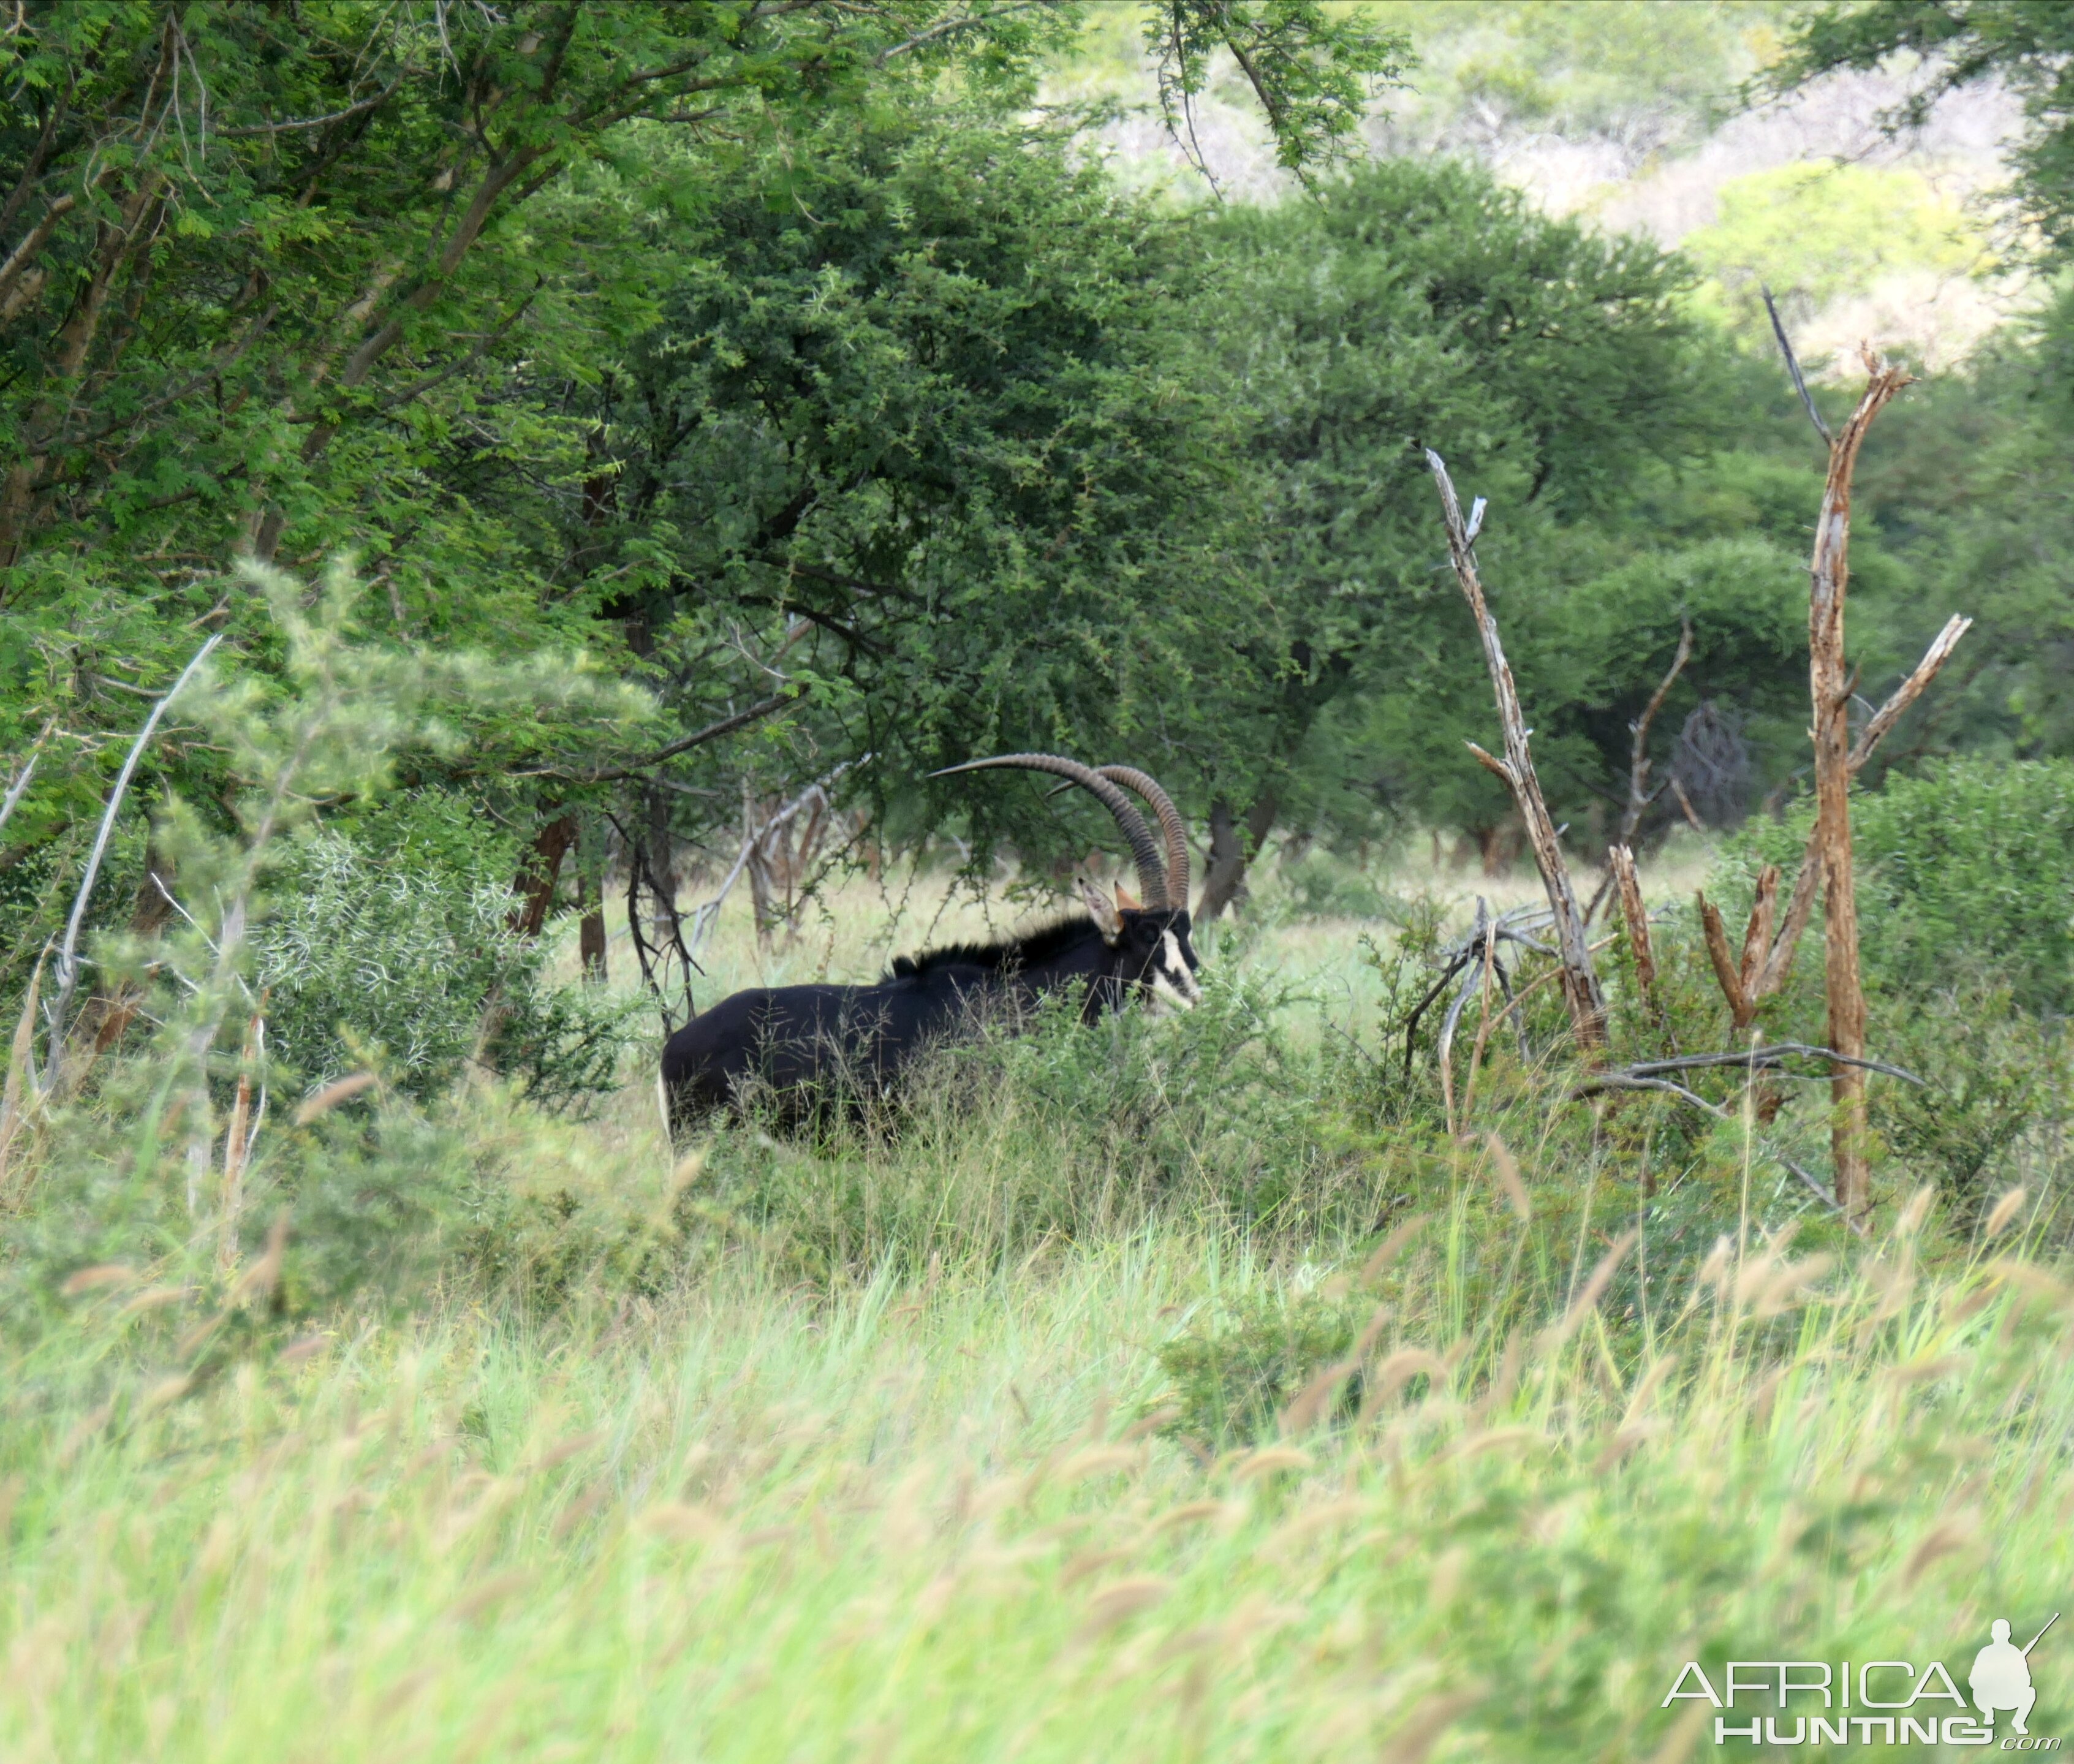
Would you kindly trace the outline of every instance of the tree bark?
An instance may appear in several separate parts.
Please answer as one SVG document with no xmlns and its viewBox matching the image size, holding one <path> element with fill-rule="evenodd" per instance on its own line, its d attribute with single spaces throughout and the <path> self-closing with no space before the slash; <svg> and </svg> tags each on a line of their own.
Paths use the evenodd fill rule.
<svg viewBox="0 0 2074 1764">
<path fill-rule="evenodd" d="M 608 980 L 608 947 L 606 926 L 601 901 L 593 901 L 580 918 L 579 931 L 579 947 L 581 971 L 585 979 L 602 984 Z"/>
<path fill-rule="evenodd" d="M 511 915 L 512 927 L 529 940 L 540 936 L 551 907 L 563 862 L 578 836 L 576 816 L 565 812 L 543 824 L 537 832 L 529 855 L 514 881 L 514 892 L 521 897 Z"/>
<path fill-rule="evenodd" d="M 1852 692 L 1845 659 L 1845 616 L 1849 574 L 1848 551 L 1853 473 L 1863 437 L 1882 407 L 1909 382 L 1907 374 L 1866 351 L 1869 382 L 1853 415 L 1832 444 L 1811 565 L 1810 672 L 1817 805 L 1816 831 L 1824 885 L 1825 977 L 1829 1047 L 1851 1060 L 1865 1056 L 1865 1007 L 1861 977 L 1849 799 L 1853 751 L 1849 715 Z M 1861 1065 L 1839 1064 L 1832 1075 L 1832 1137 L 1836 1200 L 1849 1221 L 1861 1221 L 1869 1205 L 1869 1171 L 1866 1149 L 1865 1072 Z"/>
<path fill-rule="evenodd" d="M 1229 801 L 1221 796 L 1213 800 L 1210 820 L 1210 848 L 1203 890 L 1194 916 L 1199 923 L 1210 923 L 1246 896 L 1246 873 L 1250 860 L 1258 854 L 1279 813 L 1279 799 L 1274 791 L 1262 791 L 1248 810 L 1242 831 L 1235 821 Z"/>
<path fill-rule="evenodd" d="M 1911 674 L 1905 679 L 1858 736 L 1849 756 L 1853 775 L 1862 770 L 1883 738 L 1939 673 L 1973 621 L 1956 613 L 1946 624 Z M 1759 1000 L 1779 989 L 1791 965 L 1799 940 L 1809 919 L 1824 870 L 1820 825 L 1811 832 L 1786 912 L 1758 975 L 1755 995 Z"/>
<path fill-rule="evenodd" d="M 1608 875 L 1617 892 L 1635 965 L 1638 983 L 1645 1006 L 1673 1051 L 1676 1052 L 1676 1039 L 1671 1021 L 1657 983 L 1658 976 L 1646 911 L 1631 849 L 1623 842 L 1609 849 Z"/>
</svg>

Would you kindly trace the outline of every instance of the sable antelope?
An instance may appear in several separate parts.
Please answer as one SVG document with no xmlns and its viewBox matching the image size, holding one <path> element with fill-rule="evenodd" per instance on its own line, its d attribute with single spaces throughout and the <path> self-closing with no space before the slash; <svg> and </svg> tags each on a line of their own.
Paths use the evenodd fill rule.
<svg viewBox="0 0 2074 1764">
<path fill-rule="evenodd" d="M 1084 988 L 1083 1020 L 1089 1022 L 1138 997 L 1155 1010 L 1192 1008 L 1200 997 L 1189 931 L 1189 853 L 1184 822 L 1168 795 L 1148 774 L 1123 766 L 1090 768 L 1061 756 L 1026 753 L 981 758 L 932 775 L 1010 767 L 1051 773 L 1090 791 L 1109 810 L 1132 849 L 1144 903 L 1119 892 L 1113 901 L 1083 879 L 1079 889 L 1088 913 L 1006 942 L 957 945 L 899 959 L 878 983 L 863 985 L 806 985 L 737 992 L 672 1035 L 663 1051 L 663 1076 L 676 1122 L 740 1105 L 750 1087 L 767 1088 L 784 1116 L 798 1122 L 825 1104 L 835 1088 L 853 1097 L 890 1090 L 902 1066 L 923 1047 L 966 1028 L 980 1011 L 1006 1006 L 1014 1015 L 1062 989 Z M 1152 808 L 1165 837 L 1164 864 L 1159 848 L 1126 790 L 1138 794 Z"/>
</svg>

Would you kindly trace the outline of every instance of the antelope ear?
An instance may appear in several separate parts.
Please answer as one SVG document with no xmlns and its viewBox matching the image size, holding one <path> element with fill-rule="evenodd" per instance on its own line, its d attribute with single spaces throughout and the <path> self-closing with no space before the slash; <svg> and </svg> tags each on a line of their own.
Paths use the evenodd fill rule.
<svg viewBox="0 0 2074 1764">
<path fill-rule="evenodd" d="M 1113 946 L 1120 939 L 1122 932 L 1121 914 L 1108 897 L 1082 877 L 1077 883 L 1083 902 L 1106 944 Z"/>
<path fill-rule="evenodd" d="M 1115 889 L 1116 904 L 1119 910 L 1130 911 L 1142 911 L 1142 902 L 1119 883 Z"/>
</svg>

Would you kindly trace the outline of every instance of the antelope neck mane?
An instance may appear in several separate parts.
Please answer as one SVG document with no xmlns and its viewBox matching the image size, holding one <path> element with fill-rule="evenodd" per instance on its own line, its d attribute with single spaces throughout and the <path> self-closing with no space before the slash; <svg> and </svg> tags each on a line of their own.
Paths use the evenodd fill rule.
<svg viewBox="0 0 2074 1764">
<path fill-rule="evenodd" d="M 1024 936 L 987 943 L 965 943 L 948 945 L 915 956 L 895 956 L 887 977 L 896 978 L 926 974 L 952 966 L 974 966 L 998 971 L 1014 966 L 1027 967 L 1043 964 L 1090 936 L 1099 936 L 1089 916 L 1081 914 L 1047 925 Z"/>
</svg>

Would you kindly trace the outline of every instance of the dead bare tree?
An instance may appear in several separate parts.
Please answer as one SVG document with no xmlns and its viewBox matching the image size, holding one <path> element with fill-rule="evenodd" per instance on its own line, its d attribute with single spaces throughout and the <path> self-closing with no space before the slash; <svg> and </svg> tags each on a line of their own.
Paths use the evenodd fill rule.
<svg viewBox="0 0 2074 1764">
<path fill-rule="evenodd" d="M 1505 783 L 1522 816 L 1549 901 L 1564 987 L 1579 1045 L 1589 1054 L 1604 1047 L 1606 1005 L 1593 964 L 1587 930 L 1531 760 L 1527 726 L 1498 628 L 1486 603 L 1472 548 L 1486 506 L 1480 498 L 1466 523 L 1443 459 L 1429 448 L 1425 455 L 1439 489 L 1452 566 L 1477 622 L 1493 685 L 1504 737 L 1505 758 L 1496 758 L 1473 742 L 1467 744 L 1477 759 Z"/>
<path fill-rule="evenodd" d="M 1886 362 L 1867 345 L 1861 351 L 1868 382 L 1850 419 L 1833 436 L 1820 419 L 1774 308 L 1773 324 L 1796 388 L 1828 450 L 1828 468 L 1810 567 L 1810 682 L 1817 810 L 1812 849 L 1820 857 L 1825 909 L 1825 985 L 1829 1045 L 1836 1056 L 1832 1068 L 1832 1146 L 1836 1202 L 1848 1218 L 1861 1221 L 1869 1202 L 1864 1068 L 1865 1005 L 1860 966 L 1849 802 L 1853 752 L 1849 718 L 1853 684 L 1845 656 L 1851 499 L 1855 465 L 1865 435 L 1881 410 L 1911 381 L 1906 372 Z M 1725 991 L 1730 989 L 1724 936 L 1716 964 Z M 1741 988 L 1742 1004 L 1754 1009 L 1753 985 Z M 1710 946 L 1720 927 L 1717 914 L 1708 927 Z"/>
<path fill-rule="evenodd" d="M 1810 571 L 1810 678 L 1817 814 L 1803 863 L 1778 937 L 1745 990 L 1750 1006 L 1782 983 L 1821 886 L 1825 911 L 1825 980 L 1829 1044 L 1837 1056 L 1832 1077 L 1832 1159 L 1836 1202 L 1849 1219 L 1861 1221 L 1869 1204 L 1869 1171 L 1865 1144 L 1865 1020 L 1849 807 L 1849 780 L 1946 661 L 1971 622 L 1954 615 L 1914 671 L 1853 743 L 1849 724 L 1854 680 L 1847 669 L 1845 639 L 1851 494 L 1856 461 L 1865 434 L 1879 412 L 1911 380 L 1906 372 L 1884 361 L 1868 345 L 1861 352 L 1869 379 L 1857 407 L 1841 432 L 1832 434 L 1816 409 L 1768 291 L 1766 301 L 1789 373 L 1829 456 Z"/>
</svg>

